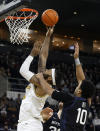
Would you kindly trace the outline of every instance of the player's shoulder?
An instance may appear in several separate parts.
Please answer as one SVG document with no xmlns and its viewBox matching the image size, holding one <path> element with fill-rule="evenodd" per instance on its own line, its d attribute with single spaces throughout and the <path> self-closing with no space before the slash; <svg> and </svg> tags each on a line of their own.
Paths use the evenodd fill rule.
<svg viewBox="0 0 100 131">
<path fill-rule="evenodd" d="M 78 101 L 83 101 L 81 102 L 86 101 L 87 101 L 85 98 L 81 97 L 75 97 L 75 100 Z"/>
<path fill-rule="evenodd" d="M 81 103 L 82 107 L 84 107 L 88 106 L 88 102 L 87 99 L 80 97 L 76 97 L 75 100 L 76 98 L 75 103 L 77 103 L 79 106 Z"/>
<path fill-rule="evenodd" d="M 33 93 L 35 91 L 34 86 L 33 84 L 29 83 L 26 88 L 26 92 L 32 91 Z"/>
</svg>

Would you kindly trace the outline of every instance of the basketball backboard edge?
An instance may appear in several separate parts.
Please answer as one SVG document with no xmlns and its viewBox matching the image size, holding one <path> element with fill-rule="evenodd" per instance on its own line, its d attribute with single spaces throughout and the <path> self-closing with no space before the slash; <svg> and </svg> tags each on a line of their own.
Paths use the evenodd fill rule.
<svg viewBox="0 0 100 131">
<path fill-rule="evenodd" d="M 14 13 L 23 8 L 29 8 L 31 5 L 31 1 L 33 0 L 8 0 L 8 3 L 7 0 L 0 0 L 0 22 L 1 22 L 8 16 L 9 16 Z"/>
</svg>

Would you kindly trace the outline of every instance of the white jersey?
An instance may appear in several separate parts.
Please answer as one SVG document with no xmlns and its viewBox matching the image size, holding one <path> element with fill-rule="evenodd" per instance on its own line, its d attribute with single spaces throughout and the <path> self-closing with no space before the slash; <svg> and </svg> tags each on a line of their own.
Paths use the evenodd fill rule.
<svg viewBox="0 0 100 131">
<path fill-rule="evenodd" d="M 37 97 L 35 93 L 35 88 L 33 84 L 29 84 L 27 88 L 26 87 L 25 99 L 23 99 L 20 107 L 19 120 L 18 122 L 20 123 L 21 122 L 28 121 L 29 119 L 29 121 L 35 118 L 41 120 L 42 120 L 42 118 L 40 114 L 45 103 L 46 98 L 47 100 L 48 95 L 47 95 L 43 97 Z"/>
</svg>

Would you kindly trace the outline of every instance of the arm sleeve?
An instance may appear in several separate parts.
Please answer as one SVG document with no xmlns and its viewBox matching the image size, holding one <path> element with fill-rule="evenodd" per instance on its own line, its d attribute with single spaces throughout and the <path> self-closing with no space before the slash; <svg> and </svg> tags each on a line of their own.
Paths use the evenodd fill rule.
<svg viewBox="0 0 100 131">
<path fill-rule="evenodd" d="M 31 79 L 34 74 L 33 72 L 29 71 L 30 65 L 34 58 L 33 57 L 29 55 L 25 60 L 22 65 L 19 72 L 20 72 L 21 75 L 28 81 Z"/>
<path fill-rule="evenodd" d="M 55 92 L 54 90 L 51 97 L 53 97 L 51 98 L 58 100 L 56 101 L 61 101 L 65 103 L 72 101 L 74 99 L 74 95 L 73 97 L 70 93 L 62 91 L 55 90 Z"/>
</svg>

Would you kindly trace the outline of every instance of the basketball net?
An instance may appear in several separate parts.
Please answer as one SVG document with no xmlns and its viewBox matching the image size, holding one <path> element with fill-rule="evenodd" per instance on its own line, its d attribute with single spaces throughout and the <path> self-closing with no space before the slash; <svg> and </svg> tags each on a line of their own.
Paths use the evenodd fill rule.
<svg viewBox="0 0 100 131">
<path fill-rule="evenodd" d="M 6 22 L 9 28 L 10 34 L 10 39 L 11 43 L 23 44 L 25 42 L 29 42 L 29 37 L 30 39 L 29 34 L 29 27 L 33 21 L 37 18 L 38 14 L 38 11 L 37 11 L 33 9 L 26 8 L 22 9 L 14 14 L 13 16 L 7 16 L 9 17 L 5 18 L 5 22 Z"/>
</svg>

